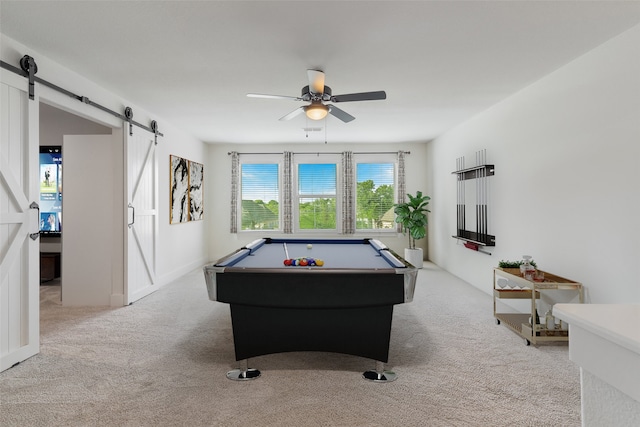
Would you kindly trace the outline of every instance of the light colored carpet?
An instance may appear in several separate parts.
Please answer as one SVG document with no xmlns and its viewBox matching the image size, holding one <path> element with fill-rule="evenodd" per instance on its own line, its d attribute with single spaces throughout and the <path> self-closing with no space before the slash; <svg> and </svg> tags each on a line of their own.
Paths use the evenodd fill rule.
<svg viewBox="0 0 640 427">
<path fill-rule="evenodd" d="M 491 297 L 427 262 L 420 272 L 414 302 L 395 307 L 388 368 L 400 375 L 397 381 L 385 385 L 361 380 L 361 372 L 376 367 L 373 361 L 358 357 L 328 353 L 301 352 L 271 355 L 250 359 L 250 365 L 263 371 L 260 379 L 238 383 L 225 378 L 226 371 L 236 367 L 228 305 L 208 301 L 201 270 L 194 271 L 130 306 L 117 309 L 62 307 L 57 286 L 41 286 L 41 353 L 0 374 L 0 426 L 543 426 L 580 426 L 580 389 L 578 368 L 568 360 L 567 344 L 525 346 L 522 338 L 493 321 Z"/>
</svg>

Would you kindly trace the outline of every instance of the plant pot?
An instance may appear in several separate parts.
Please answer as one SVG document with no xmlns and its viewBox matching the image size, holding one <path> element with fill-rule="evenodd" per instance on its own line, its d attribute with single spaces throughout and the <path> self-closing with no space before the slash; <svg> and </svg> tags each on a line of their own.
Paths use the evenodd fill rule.
<svg viewBox="0 0 640 427">
<path fill-rule="evenodd" d="M 417 268 L 423 268 L 423 249 L 419 248 L 413 249 L 405 248 L 404 255 L 405 260 L 412 264 Z"/>
</svg>

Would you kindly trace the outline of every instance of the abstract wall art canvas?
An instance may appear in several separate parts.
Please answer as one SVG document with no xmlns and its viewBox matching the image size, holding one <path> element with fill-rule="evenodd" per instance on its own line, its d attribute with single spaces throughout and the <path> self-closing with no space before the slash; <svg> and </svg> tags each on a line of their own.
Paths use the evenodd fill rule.
<svg viewBox="0 0 640 427">
<path fill-rule="evenodd" d="M 178 156 L 170 155 L 170 224 L 176 224 L 191 221 L 202 220 L 204 215 L 203 202 L 203 165 L 199 163 L 187 160 Z"/>
<path fill-rule="evenodd" d="M 188 162 L 187 160 L 177 156 L 170 155 L 170 168 L 171 172 L 170 181 L 170 223 L 173 224 L 185 222 L 189 221 L 189 210 L 188 206 L 189 188 L 189 179 Z"/>
<path fill-rule="evenodd" d="M 189 220 L 193 221 L 202 220 L 203 218 L 203 165 L 197 162 L 189 161 Z"/>
</svg>

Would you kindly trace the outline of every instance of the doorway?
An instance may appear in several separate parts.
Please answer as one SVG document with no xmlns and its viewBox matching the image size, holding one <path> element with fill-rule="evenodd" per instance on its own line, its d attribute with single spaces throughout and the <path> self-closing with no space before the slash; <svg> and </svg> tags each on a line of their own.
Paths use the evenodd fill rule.
<svg viewBox="0 0 640 427">
<path fill-rule="evenodd" d="M 40 101 L 39 110 L 39 146 L 62 146 L 63 159 L 64 164 L 64 138 L 68 135 L 113 135 L 113 129 L 44 103 Z M 57 300 L 61 303 L 66 303 L 73 300 L 68 296 L 63 300 L 63 289 L 65 281 L 64 262 L 68 261 L 62 247 L 75 248 L 74 239 L 67 239 L 64 246 L 62 241 L 65 237 L 64 228 L 60 235 L 52 236 L 42 234 L 40 238 L 40 249 L 41 293 L 45 291 L 48 302 Z M 64 227 L 65 210 L 72 214 L 69 218 L 73 218 L 77 206 L 71 205 L 65 206 L 64 199 L 62 203 L 63 209 L 61 213 L 62 223 Z M 87 288 L 93 285 L 87 282 Z M 92 251 L 87 251 L 89 257 Z M 96 258 L 100 255 L 95 253 Z"/>
</svg>

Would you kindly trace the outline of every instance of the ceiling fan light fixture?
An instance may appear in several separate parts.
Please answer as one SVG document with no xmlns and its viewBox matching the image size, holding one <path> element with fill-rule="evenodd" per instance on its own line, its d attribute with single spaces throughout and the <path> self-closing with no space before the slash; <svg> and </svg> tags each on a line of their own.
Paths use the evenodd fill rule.
<svg viewBox="0 0 640 427">
<path fill-rule="evenodd" d="M 315 102 L 309 105 L 304 108 L 306 114 L 309 119 L 314 120 L 321 120 L 325 118 L 328 113 L 328 107 L 321 103 L 315 103 Z"/>
<path fill-rule="evenodd" d="M 355 120 L 355 117 L 335 106 L 334 103 L 359 101 L 381 100 L 386 99 L 386 92 L 382 91 L 353 93 L 338 95 L 333 95 L 330 87 L 324 85 L 325 79 L 324 72 L 313 69 L 308 69 L 307 73 L 309 84 L 303 87 L 299 97 L 250 93 L 246 96 L 258 98 L 285 99 L 290 99 L 298 101 L 310 102 L 310 104 L 301 106 L 290 113 L 280 118 L 281 121 L 288 120 L 298 116 L 304 112 L 308 119 L 318 121 L 326 118 L 328 113 L 345 123 Z M 323 104 L 330 101 L 333 104 Z"/>
</svg>

